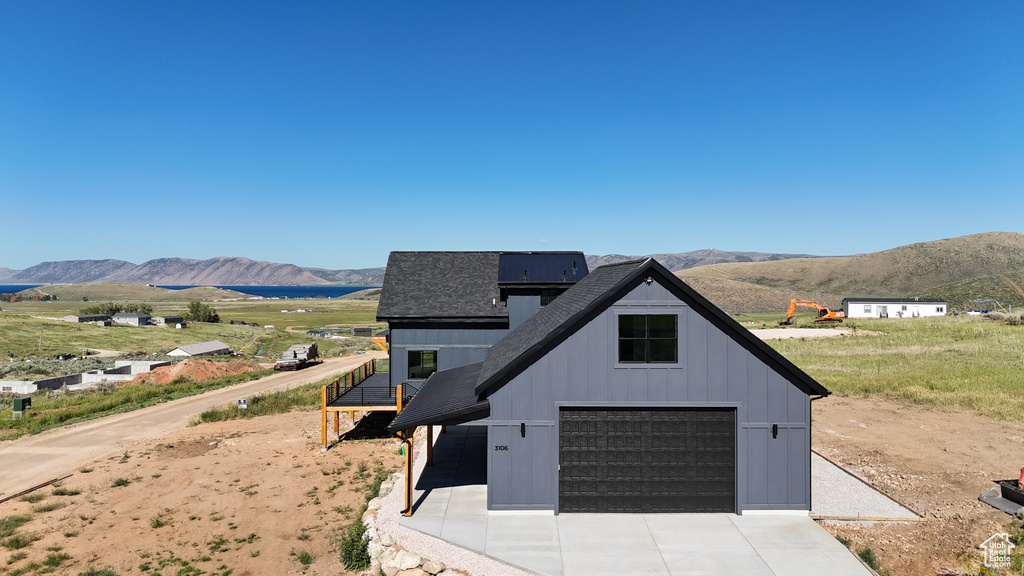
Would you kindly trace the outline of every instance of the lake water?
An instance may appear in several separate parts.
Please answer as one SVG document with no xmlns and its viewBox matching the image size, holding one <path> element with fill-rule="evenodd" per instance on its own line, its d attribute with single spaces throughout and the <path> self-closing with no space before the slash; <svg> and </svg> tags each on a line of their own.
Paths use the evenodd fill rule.
<svg viewBox="0 0 1024 576">
<path fill-rule="evenodd" d="M 223 289 L 236 291 L 255 296 L 261 296 L 269 298 L 313 298 L 318 297 L 335 298 L 363 290 L 380 287 L 333 286 L 214 286 Z M 0 293 L 14 293 L 43 285 L 0 285 Z M 163 288 L 179 290 L 193 287 L 195 286 L 159 286 Z"/>
</svg>

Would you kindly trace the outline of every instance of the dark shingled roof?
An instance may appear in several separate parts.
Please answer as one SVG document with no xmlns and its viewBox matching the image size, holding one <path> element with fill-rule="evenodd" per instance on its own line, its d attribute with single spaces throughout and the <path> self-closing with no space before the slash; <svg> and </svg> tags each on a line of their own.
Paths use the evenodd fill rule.
<svg viewBox="0 0 1024 576">
<path fill-rule="evenodd" d="M 477 388 L 478 395 L 488 394 L 495 378 L 516 364 L 530 358 L 530 364 L 551 349 L 543 345 L 555 340 L 560 342 L 584 323 L 595 316 L 585 314 L 589 310 L 642 267 L 645 261 L 629 261 L 596 268 L 583 279 L 551 302 L 498 342 L 488 351 L 480 375 L 480 384 Z"/>
<path fill-rule="evenodd" d="M 599 267 L 499 341 L 487 353 L 475 392 L 479 398 L 485 398 L 505 384 L 649 277 L 653 277 L 704 318 L 807 394 L 828 395 L 828 390 L 695 291 L 655 260 L 648 258 L 643 260 L 627 262 Z"/>
<path fill-rule="evenodd" d="M 427 379 L 416 394 L 396 417 L 388 427 L 390 431 L 406 430 L 417 426 L 429 424 L 458 424 L 489 416 L 489 404 L 487 400 L 479 401 L 474 390 L 483 362 L 476 362 L 471 364 L 436 372 Z"/>
<path fill-rule="evenodd" d="M 499 261 L 498 282 L 505 284 L 552 284 L 573 283 L 582 279 L 589 272 L 585 257 L 582 252 L 530 253 L 507 252 L 500 254 Z"/>
<path fill-rule="evenodd" d="M 377 320 L 507 319 L 508 311 L 501 302 L 497 276 L 499 254 L 495 252 L 392 252 L 389 257 L 377 312 Z M 491 304 L 498 300 L 497 307 Z"/>
</svg>

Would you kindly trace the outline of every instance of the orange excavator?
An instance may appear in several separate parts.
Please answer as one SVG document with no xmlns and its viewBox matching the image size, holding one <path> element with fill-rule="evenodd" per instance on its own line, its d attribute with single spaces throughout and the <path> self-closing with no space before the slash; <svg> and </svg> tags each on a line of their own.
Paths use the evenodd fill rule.
<svg viewBox="0 0 1024 576">
<path fill-rule="evenodd" d="M 812 301 L 799 300 L 794 298 L 790 302 L 786 318 L 778 323 L 781 325 L 790 325 L 794 324 L 796 320 L 794 316 L 797 307 L 804 307 L 815 308 L 818 312 L 818 317 L 815 321 L 816 324 L 833 324 L 842 322 L 845 315 L 843 311 L 833 311 Z"/>
</svg>

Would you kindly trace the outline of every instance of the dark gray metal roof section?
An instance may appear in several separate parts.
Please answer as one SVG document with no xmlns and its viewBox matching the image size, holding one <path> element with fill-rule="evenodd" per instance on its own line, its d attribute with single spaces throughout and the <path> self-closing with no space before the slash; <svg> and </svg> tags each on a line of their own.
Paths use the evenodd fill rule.
<svg viewBox="0 0 1024 576">
<path fill-rule="evenodd" d="M 911 303 L 945 303 L 945 299 L 935 298 L 861 298 L 844 298 L 843 302 L 856 303 L 894 303 L 898 304 Z"/>
<path fill-rule="evenodd" d="M 480 373 L 475 392 L 479 398 L 485 398 L 505 384 L 649 277 L 663 285 L 699 314 L 751 353 L 807 394 L 824 396 L 830 394 L 828 390 L 695 291 L 655 260 L 647 259 L 599 267 L 498 342 L 489 350 Z"/>
<path fill-rule="evenodd" d="M 506 252 L 499 255 L 498 282 L 504 284 L 550 284 L 573 283 L 578 281 L 588 274 L 588 267 L 583 252 Z"/>
<path fill-rule="evenodd" d="M 419 390 L 387 428 L 391 431 L 406 430 L 420 425 L 457 424 L 479 419 L 489 415 L 489 401 L 479 401 L 474 391 L 483 362 L 478 362 L 434 373 L 424 383 Z"/>
<path fill-rule="evenodd" d="M 377 313 L 377 320 L 391 320 L 508 319 L 508 310 L 499 302 L 500 294 L 497 277 L 499 253 L 495 252 L 392 252 L 389 256 Z"/>
</svg>

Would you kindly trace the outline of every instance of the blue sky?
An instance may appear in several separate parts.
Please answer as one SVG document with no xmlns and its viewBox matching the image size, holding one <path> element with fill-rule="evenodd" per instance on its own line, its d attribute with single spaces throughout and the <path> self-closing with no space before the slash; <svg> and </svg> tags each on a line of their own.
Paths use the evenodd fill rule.
<svg viewBox="0 0 1024 576">
<path fill-rule="evenodd" d="M 1024 2 L 1002 2 L 182 2 L 0 2 L 0 266 L 21 269 L 48 260 L 117 258 L 139 263 L 152 258 L 235 256 L 329 268 L 383 266 L 388 250 L 573 250 L 640 255 L 707 248 L 834 255 L 870 252 L 915 242 L 987 231 L 1023 231 L 1024 141 Z"/>
</svg>

